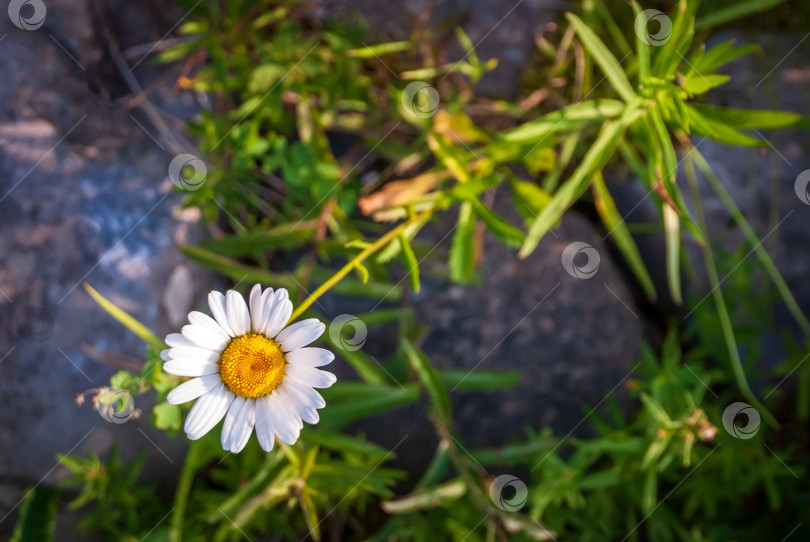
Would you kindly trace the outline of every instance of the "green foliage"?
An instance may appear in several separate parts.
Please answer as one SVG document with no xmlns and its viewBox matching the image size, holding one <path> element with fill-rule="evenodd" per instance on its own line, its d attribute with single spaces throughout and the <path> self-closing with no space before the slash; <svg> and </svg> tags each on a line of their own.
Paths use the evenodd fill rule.
<svg viewBox="0 0 810 542">
<path fill-rule="evenodd" d="M 19 517 L 10 541 L 15 542 L 48 542 L 53 540 L 55 519 L 59 494 L 53 487 L 38 485 L 26 491 L 20 510 Z"/>
</svg>

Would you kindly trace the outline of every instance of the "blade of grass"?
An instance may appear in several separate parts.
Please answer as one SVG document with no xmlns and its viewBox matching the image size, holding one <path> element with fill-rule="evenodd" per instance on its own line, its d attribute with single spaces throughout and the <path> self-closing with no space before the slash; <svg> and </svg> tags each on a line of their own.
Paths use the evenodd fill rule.
<svg viewBox="0 0 810 542">
<path fill-rule="evenodd" d="M 588 181 L 593 172 L 601 167 L 610 157 L 628 125 L 644 113 L 640 108 L 643 103 L 639 98 L 628 104 L 620 119 L 605 123 L 599 135 L 579 165 L 568 180 L 557 190 L 552 199 L 542 210 L 531 225 L 519 253 L 519 258 L 525 258 L 535 249 L 543 236 L 559 221 L 563 214 L 587 189 Z"/>
<path fill-rule="evenodd" d="M 782 4 L 784 0 L 748 0 L 735 3 L 706 15 L 698 18 L 695 24 L 695 29 L 700 30 L 707 29 L 770 9 Z"/>
<path fill-rule="evenodd" d="M 810 334 L 810 323 L 799 306 L 772 259 L 736 204 L 712 170 L 701 153 L 695 150 L 694 155 L 694 161 L 716 193 L 728 210 L 736 224 L 742 231 L 768 274 L 773 282 L 792 315 L 805 333 Z"/>
<path fill-rule="evenodd" d="M 84 282 L 83 286 L 93 299 L 106 311 L 118 321 L 137 336 L 146 342 L 153 345 L 159 349 L 166 349 L 166 344 L 151 331 L 138 321 L 103 296 L 88 284 Z"/>
<path fill-rule="evenodd" d="M 451 405 L 448 391 L 439 374 L 425 354 L 409 341 L 403 338 L 401 344 L 415 373 L 418 375 L 432 402 L 435 407 L 440 422 L 445 425 L 449 423 L 451 419 Z"/>
<path fill-rule="evenodd" d="M 668 284 L 673 301 L 678 305 L 682 305 L 682 299 L 680 269 L 680 246 L 681 242 L 680 221 L 677 212 L 665 202 L 662 206 L 663 220 L 665 229 L 666 251 L 666 265 Z"/>
<path fill-rule="evenodd" d="M 655 287 L 635 242 L 632 237 L 607 187 L 600 171 L 592 176 L 592 185 L 596 209 L 609 232 L 613 237 L 622 254 L 647 295 L 651 299 L 656 299 Z"/>
<path fill-rule="evenodd" d="M 578 17 L 570 12 L 565 15 L 574 28 L 584 46 L 591 54 L 604 73 L 606 78 L 625 102 L 630 102 L 636 99 L 636 95 L 620 64 L 601 39 Z"/>
<path fill-rule="evenodd" d="M 639 31 L 640 29 L 635 29 L 636 38 L 635 42 L 637 55 L 638 56 L 639 82 L 642 86 L 649 76 L 650 72 L 650 46 L 648 42 L 645 38 L 645 34 Z M 635 16 L 635 20 L 638 21 L 643 12 L 638 2 L 632 0 L 631 5 Z M 641 29 L 645 31 L 647 29 Z"/>
<path fill-rule="evenodd" d="M 778 428 L 780 424 L 757 398 L 753 393 L 747 380 L 740 356 L 729 313 L 724 299 L 714 258 L 712 251 L 700 196 L 695 168 L 695 162 L 690 153 L 687 158 L 685 170 L 690 185 L 699 223 L 706 236 L 707 241 L 703 246 L 704 261 L 711 286 L 711 294 L 714 299 L 724 339 L 726 344 L 733 373 L 739 389 L 742 394 L 748 401 L 758 411 L 771 427 Z"/>
<path fill-rule="evenodd" d="M 197 468 L 202 444 L 200 441 L 192 441 L 189 446 L 185 461 L 176 487 L 174 502 L 174 507 L 170 518 L 169 537 L 169 542 L 182 542 L 183 522 L 191 488 L 195 472 Z"/>
<path fill-rule="evenodd" d="M 401 252 L 403 256 L 403 260 L 406 267 L 406 272 L 410 280 L 411 286 L 414 292 L 418 293 L 420 290 L 420 276 L 419 263 L 409 241 L 403 233 L 398 236 L 401 247 Z"/>
</svg>

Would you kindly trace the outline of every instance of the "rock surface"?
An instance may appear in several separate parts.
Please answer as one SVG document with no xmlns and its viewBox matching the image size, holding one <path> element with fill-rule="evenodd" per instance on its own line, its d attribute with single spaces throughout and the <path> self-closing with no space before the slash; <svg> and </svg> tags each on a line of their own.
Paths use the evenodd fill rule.
<svg viewBox="0 0 810 542">
<path fill-rule="evenodd" d="M 587 419 L 595 413 L 602 413 L 609 396 L 626 405 L 626 384 L 638 362 L 642 342 L 653 332 L 644 321 L 623 276 L 597 231 L 582 215 L 572 211 L 565 216 L 559 228 L 548 234 L 528 258 L 519 261 L 516 249 L 509 248 L 486 232 L 479 284 L 457 285 L 446 279 L 446 262 L 455 222 L 454 212 L 447 213 L 434 225 L 428 226 L 418 238 L 434 249 L 422 265 L 422 290 L 410 298 L 418 321 L 426 330 L 421 348 L 438 368 L 467 371 L 486 370 L 515 370 L 522 376 L 518 385 L 507 390 L 480 392 L 453 390 L 454 427 L 463 443 L 472 448 L 500 446 L 525 437 L 527 429 L 538 430 L 549 426 L 557 436 L 584 436 L 591 433 Z M 423 402 L 366 421 L 360 427 L 371 439 L 391 448 L 398 445 L 396 465 L 420 473 L 435 450 L 436 439 Z M 563 265 L 563 251 L 573 243 L 586 243 L 598 253 L 598 268 L 591 278 L 575 278 Z M 363 350 L 378 360 L 387 360 L 396 347 L 396 338 L 372 327 Z M 322 309 L 327 318 L 350 311 L 359 314 L 373 309 L 377 303 L 354 301 L 348 304 L 330 296 L 324 299 Z M 519 223 L 506 190 L 496 196 L 494 208 L 513 223 Z M 332 367 L 341 377 L 356 378 L 351 370 L 339 357 Z M 589 259 L 582 252 L 572 262 L 586 272 Z"/>
<path fill-rule="evenodd" d="M 590 223 L 572 211 L 563 220 L 559 229 L 547 235 L 534 252 L 524 260 L 517 259 L 516 251 L 491 238 L 486 240 L 486 258 L 483 263 L 484 280 L 482 286 L 451 286 L 433 281 L 415 300 L 417 311 L 431 330 L 422 347 L 438 367 L 469 370 L 504 369 L 520 371 L 521 383 L 513 389 L 488 393 L 457 392 L 454 402 L 459 430 L 469 445 L 478 447 L 504 445 L 510 440 L 523 437 L 525 428 L 551 427 L 557 435 L 565 435 L 582 428 L 588 411 L 601 405 L 612 392 L 622 397 L 623 387 L 639 357 L 645 330 L 622 274 L 612 261 L 599 235 Z M 563 265 L 565 247 L 578 242 L 592 246 L 599 255 L 598 271 L 588 278 L 576 278 Z M 588 264 L 586 255 L 581 252 L 574 261 L 582 270 Z"/>
<path fill-rule="evenodd" d="M 494 58 L 498 59 L 497 67 L 482 78 L 477 88 L 478 95 L 494 98 L 511 99 L 516 95 L 521 74 L 529 59 L 534 45 L 534 38 L 540 28 L 553 19 L 553 12 L 549 10 L 551 2 L 540 0 L 526 0 L 518 2 L 511 0 L 470 1 L 466 0 L 446 0 L 439 2 L 431 0 L 418 0 L 410 2 L 380 2 L 373 0 L 340 0 L 327 3 L 327 12 L 337 17 L 346 17 L 348 21 L 365 20 L 373 33 L 391 39 L 406 39 L 417 21 L 430 24 L 433 28 L 451 28 L 455 25 L 461 25 L 474 45 L 478 56 L 482 63 Z M 448 58 L 442 61 L 456 62 L 467 57 L 453 33 L 447 30 Z"/>
<path fill-rule="evenodd" d="M 143 2 L 111 2 L 105 6 L 117 15 L 101 24 L 96 2 L 49 1 L 45 25 L 31 32 L 14 27 L 4 12 L 0 20 L 0 180 L 0 372 L 0 535 L 10 533 L 23 490 L 38 482 L 52 483 L 66 473 L 56 461 L 56 453 L 106 453 L 115 441 L 121 442 L 124 458 L 144 449 L 150 456 L 147 470 L 153 474 L 174 472 L 185 444 L 150 429 L 149 420 L 141 418 L 119 425 L 104 421 L 89 403 L 79 407 L 74 398 L 83 391 L 107 385 L 110 375 L 122 367 L 136 367 L 143 359 L 144 344 L 109 317 L 82 289 L 85 281 L 154 330 L 167 331 L 164 310 L 159 306 L 169 277 L 183 260 L 174 245 L 193 241 L 201 234 L 196 213 L 177 211 L 180 196 L 174 193 L 166 169 L 174 154 L 140 109 L 127 101 L 132 93 L 115 69 L 101 29 L 116 35 L 122 49 L 158 39 L 183 13 L 160 23 L 162 14 Z M 149 99 L 182 117 L 196 108 L 189 95 L 172 95 L 171 79 L 154 87 Z M 133 75 L 145 86 L 167 70 L 144 61 Z M 197 268 L 194 273 L 196 303 L 210 279 Z M 149 398 L 137 398 L 135 406 L 150 416 Z M 76 539 L 69 524 L 60 530 L 60 540 Z"/>
</svg>

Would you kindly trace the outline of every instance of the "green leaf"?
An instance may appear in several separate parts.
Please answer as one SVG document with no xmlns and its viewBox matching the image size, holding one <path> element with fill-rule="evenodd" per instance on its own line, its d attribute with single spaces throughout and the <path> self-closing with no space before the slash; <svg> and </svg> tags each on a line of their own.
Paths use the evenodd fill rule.
<svg viewBox="0 0 810 542">
<path fill-rule="evenodd" d="M 289 250 L 299 247 L 311 241 L 314 237 L 317 226 L 316 219 L 299 223 L 288 223 L 275 226 L 269 229 L 261 229 L 245 234 L 226 236 L 218 238 L 208 238 L 201 241 L 199 247 L 224 256 L 243 256 L 265 251 L 278 249 Z"/>
<path fill-rule="evenodd" d="M 182 425 L 181 410 L 179 405 L 174 405 L 164 402 L 154 406 L 153 410 L 155 425 L 158 429 L 165 430 L 179 430 Z"/>
<path fill-rule="evenodd" d="M 301 434 L 303 440 L 317 444 L 339 453 L 354 453 L 369 456 L 371 460 L 376 462 L 393 455 L 388 449 L 358 437 L 337 432 L 327 431 L 319 429 L 311 429 Z"/>
<path fill-rule="evenodd" d="M 493 234 L 497 238 L 508 246 L 519 247 L 523 242 L 525 238 L 525 234 L 520 230 L 507 222 L 499 215 L 487 207 L 483 204 L 478 204 L 473 208 L 476 214 Z"/>
<path fill-rule="evenodd" d="M 688 104 L 684 104 L 690 123 L 692 129 L 692 133 L 710 138 L 717 141 L 733 145 L 751 147 L 757 147 L 766 146 L 765 142 L 742 133 L 736 130 L 730 126 L 719 120 L 702 116 L 694 107 Z"/>
<path fill-rule="evenodd" d="M 257 283 L 286 288 L 292 290 L 298 287 L 296 281 L 289 276 L 274 273 L 236 262 L 230 259 L 199 247 L 187 246 L 180 246 L 181 253 L 215 271 L 238 280 L 242 280 L 248 283 Z"/>
<path fill-rule="evenodd" d="M 239 263 L 233 260 L 199 247 L 187 246 L 179 246 L 180 250 L 188 257 L 215 271 L 239 281 L 250 283 L 257 283 L 285 288 L 292 291 L 296 290 L 301 284 L 300 280 L 289 274 L 278 274 L 251 266 Z M 366 285 L 359 280 L 345 277 L 332 288 L 334 293 L 372 297 L 384 297 L 390 299 L 398 299 L 401 295 L 401 289 L 388 283 L 370 280 Z M 326 281 L 333 275 L 333 271 L 314 266 L 311 273 L 311 280 L 317 282 Z"/>
<path fill-rule="evenodd" d="M 44 485 L 37 485 L 25 493 L 19 516 L 13 533 L 10 542 L 51 542 L 54 538 L 54 532 L 59 494 L 55 488 Z"/>
<path fill-rule="evenodd" d="M 523 462 L 529 462 L 536 463 L 537 459 L 541 454 L 545 454 L 555 449 L 558 443 L 557 440 L 549 438 L 536 438 L 524 443 L 511 444 L 500 448 L 490 448 L 474 450 L 471 454 L 475 460 L 485 466 L 500 465 L 508 465 Z"/>
<path fill-rule="evenodd" d="M 551 194 L 534 183 L 515 179 L 510 180 L 514 203 L 517 210 L 523 217 L 529 223 L 535 219 L 550 202 L 552 198 Z"/>
<path fill-rule="evenodd" d="M 334 342 L 331 333 L 326 333 L 326 337 L 336 353 L 353 367 L 363 381 L 375 385 L 387 385 L 392 383 L 392 379 L 388 376 L 379 364 L 370 356 L 359 349 L 355 349 L 350 344 L 348 349 L 345 345 Z"/>
<path fill-rule="evenodd" d="M 277 64 L 265 64 L 255 68 L 252 73 L 248 86 L 248 91 L 255 94 L 259 94 L 267 92 L 278 81 L 284 76 L 287 70 L 283 65 Z"/>
<path fill-rule="evenodd" d="M 648 118 L 652 121 L 654 133 L 649 135 L 652 140 L 657 138 L 662 154 L 663 159 L 662 178 L 664 187 L 678 211 L 687 228 L 699 241 L 703 241 L 702 233 L 692 217 L 683 200 L 681 192 L 676 183 L 678 167 L 677 155 L 667 128 L 660 113 L 657 109 L 652 109 Z"/>
<path fill-rule="evenodd" d="M 780 129 L 793 126 L 801 122 L 804 117 L 797 113 L 783 111 L 763 110 L 748 110 L 713 106 L 705 104 L 693 104 L 694 109 L 705 118 L 715 119 L 741 130 Z"/>
<path fill-rule="evenodd" d="M 388 42 L 360 48 L 348 50 L 346 54 L 354 57 L 367 59 L 395 52 L 410 50 L 414 45 L 409 41 L 398 41 L 396 42 Z"/>
<path fill-rule="evenodd" d="M 455 501 L 459 499 L 466 494 L 467 486 L 464 478 L 458 478 L 449 482 L 427 489 L 417 491 L 393 501 L 389 501 L 381 503 L 382 509 L 389 514 L 405 514 L 428 509 L 434 509 Z"/>
<path fill-rule="evenodd" d="M 600 172 L 598 172 L 593 175 L 593 185 L 595 206 L 608 232 L 612 236 L 625 259 L 647 295 L 652 300 L 656 299 L 655 287 L 635 242 L 632 237 L 623 218 L 619 212 Z"/>
<path fill-rule="evenodd" d="M 567 13 L 566 16 L 574 28 L 584 46 L 591 54 L 604 73 L 606 78 L 625 102 L 630 102 L 636 99 L 636 95 L 623 69 L 615 57 L 597 35 L 580 19 L 572 13 Z"/>
<path fill-rule="evenodd" d="M 474 269 L 475 259 L 473 240 L 475 225 L 475 219 L 472 211 L 473 207 L 472 203 L 465 201 L 460 206 L 458 220 L 453 237 L 449 258 L 449 263 L 451 279 L 457 282 L 467 282 L 471 276 Z"/>
<path fill-rule="evenodd" d="M 740 57 L 757 50 L 760 47 L 756 45 L 749 45 L 737 47 L 733 47 L 734 41 L 730 40 L 719 44 L 707 50 L 699 49 L 694 53 L 686 68 L 685 75 L 689 77 L 701 74 L 710 74 L 714 72 L 722 66 Z"/>
<path fill-rule="evenodd" d="M 693 24 L 693 13 L 697 6 L 697 2 L 693 1 L 679 0 L 677 7 L 677 11 L 672 24 L 672 30 L 666 42 L 657 48 L 652 68 L 652 75 L 664 79 L 672 76 L 681 60 L 681 56 L 690 43 L 694 33 Z"/>
<path fill-rule="evenodd" d="M 573 174 L 557 191 L 550 202 L 534 220 L 519 253 L 519 258 L 525 258 L 534 250 L 545 233 L 559 221 L 566 210 L 586 191 L 589 179 L 593 172 L 600 168 L 609 159 L 627 127 L 643 113 L 639 109 L 641 105 L 641 100 L 636 100 L 628 104 L 624 113 L 620 119 L 605 123 L 599 135 Z"/>
<path fill-rule="evenodd" d="M 148 343 L 153 345 L 159 349 L 166 349 L 165 343 L 150 330 L 130 315 L 108 300 L 88 284 L 84 282 L 83 287 L 100 306 L 123 325 L 137 336 Z"/>
<path fill-rule="evenodd" d="M 686 78 L 683 84 L 683 89 L 693 95 L 698 95 L 706 93 L 711 89 L 722 85 L 730 80 L 730 76 L 715 74 L 701 75 L 697 74 Z"/>
<path fill-rule="evenodd" d="M 607 489 L 615 486 L 621 482 L 623 478 L 619 474 L 619 473 L 612 470 L 606 470 L 604 471 L 599 471 L 581 478 L 577 485 L 581 490 L 588 490 Z"/>
<path fill-rule="evenodd" d="M 741 0 L 720 9 L 715 9 L 710 13 L 700 16 L 695 23 L 695 29 L 700 30 L 707 29 L 758 13 L 771 9 L 783 3 L 785 0 Z"/>
<path fill-rule="evenodd" d="M 680 272 L 680 248 L 681 244 L 680 223 L 678 215 L 676 211 L 664 201 L 662 208 L 666 245 L 666 267 L 669 288 L 673 301 L 680 306 L 682 302 Z"/>
<path fill-rule="evenodd" d="M 636 41 L 635 42 L 638 59 L 639 73 L 639 81 L 642 86 L 649 76 L 650 72 L 650 46 L 645 36 L 646 30 L 646 21 L 643 29 L 635 28 Z M 634 0 L 630 2 L 634 13 L 635 19 L 637 25 L 641 23 L 642 9 L 638 2 Z"/>
<path fill-rule="evenodd" d="M 458 182 L 463 184 L 470 180 L 470 176 L 467 166 L 465 156 L 459 148 L 452 144 L 443 137 L 437 134 L 432 134 L 427 136 L 426 141 L 432 152 L 439 158 L 442 163 L 452 174 L 456 178 Z"/>
<path fill-rule="evenodd" d="M 451 405 L 448 392 L 437 371 L 427 357 L 416 347 L 409 341 L 403 338 L 401 343 L 412 368 L 419 377 L 430 398 L 435 407 L 440 423 L 449 424 L 451 419 Z"/>
<path fill-rule="evenodd" d="M 419 398 L 419 386 L 409 385 L 400 388 L 389 386 L 374 386 L 362 385 L 363 395 L 354 394 L 345 402 L 331 405 L 320 412 L 320 428 L 337 430 L 357 420 L 380 415 L 387 411 L 412 403 Z M 330 394 L 323 393 L 328 403 Z"/>
<path fill-rule="evenodd" d="M 403 233 L 398 238 L 400 244 L 406 271 L 409 277 L 413 291 L 418 293 L 420 290 L 420 284 L 419 263 L 408 240 Z"/>
<path fill-rule="evenodd" d="M 555 168 L 556 162 L 556 153 L 552 147 L 536 146 L 523 156 L 522 161 L 530 175 L 535 176 L 542 172 L 551 171 Z"/>
<path fill-rule="evenodd" d="M 518 127 L 500 134 L 499 141 L 512 142 L 535 142 L 539 145 L 549 136 L 560 131 L 577 130 L 588 124 L 602 122 L 620 116 L 624 110 L 625 104 L 618 100 L 606 99 L 600 99 L 577 103 L 547 114 L 535 120 L 527 122 Z"/>
<path fill-rule="evenodd" d="M 502 389 L 508 389 L 518 384 L 521 379 L 521 374 L 519 371 L 507 370 L 477 370 L 473 371 L 463 370 L 438 370 L 439 377 L 444 384 L 452 390 L 473 391 L 482 391 Z"/>
<path fill-rule="evenodd" d="M 354 271 L 357 273 L 360 280 L 364 285 L 368 283 L 370 276 L 370 274 L 367 268 L 364 264 L 360 262 L 356 262 L 353 267 Z"/>
<path fill-rule="evenodd" d="M 304 516 L 310 536 L 317 542 L 321 540 L 320 523 L 318 520 L 317 510 L 308 491 L 301 492 L 298 500 Z"/>
</svg>

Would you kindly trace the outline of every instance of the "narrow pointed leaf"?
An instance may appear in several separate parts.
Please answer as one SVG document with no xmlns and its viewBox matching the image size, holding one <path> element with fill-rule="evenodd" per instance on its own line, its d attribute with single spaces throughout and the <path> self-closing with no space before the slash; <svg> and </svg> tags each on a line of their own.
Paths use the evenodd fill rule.
<svg viewBox="0 0 810 542">
<path fill-rule="evenodd" d="M 602 70 L 606 78 L 625 102 L 630 102 L 635 99 L 636 95 L 622 67 L 616 58 L 598 36 L 578 17 L 571 13 L 565 14 L 584 46 L 591 54 Z"/>
</svg>

